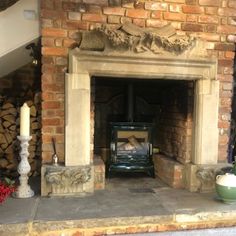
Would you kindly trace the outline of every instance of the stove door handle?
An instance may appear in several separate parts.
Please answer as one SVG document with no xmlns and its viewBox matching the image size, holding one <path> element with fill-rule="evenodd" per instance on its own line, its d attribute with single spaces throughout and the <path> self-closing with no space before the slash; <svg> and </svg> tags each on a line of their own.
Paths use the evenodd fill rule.
<svg viewBox="0 0 236 236">
<path fill-rule="evenodd" d="M 153 154 L 152 145 L 150 142 L 149 146 L 149 150 L 150 156 Z"/>
</svg>

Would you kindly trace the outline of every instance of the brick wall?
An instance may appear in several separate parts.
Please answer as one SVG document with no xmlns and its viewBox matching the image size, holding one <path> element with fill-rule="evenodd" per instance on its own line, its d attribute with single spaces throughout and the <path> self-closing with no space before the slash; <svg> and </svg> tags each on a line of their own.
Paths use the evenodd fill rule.
<svg viewBox="0 0 236 236">
<path fill-rule="evenodd" d="M 63 159 L 64 153 L 64 76 L 67 66 L 68 51 L 74 42 L 73 37 L 75 32 L 79 30 L 87 30 L 92 29 L 95 24 L 100 24 L 107 23 L 112 25 L 116 25 L 128 21 L 143 27 L 160 27 L 170 22 L 176 28 L 179 34 L 189 34 L 209 41 L 208 46 L 206 49 L 210 56 L 216 56 L 218 59 L 218 78 L 220 82 L 219 126 L 220 130 L 219 145 L 219 161 L 222 162 L 226 161 L 230 113 L 231 109 L 233 61 L 236 37 L 236 24 L 235 20 L 236 12 L 236 2 L 233 0 L 168 0 L 140 1 L 136 4 L 131 0 L 85 0 L 81 1 L 71 0 L 41 0 L 42 43 L 43 65 L 42 67 L 43 113 L 42 119 L 43 157 L 44 162 L 50 161 L 52 152 L 51 137 L 55 136 L 57 140 L 59 157 Z"/>
<path fill-rule="evenodd" d="M 189 163 L 191 160 L 191 155 L 192 129 L 193 107 L 193 82 L 178 82 L 178 83 L 167 88 L 166 90 L 162 91 L 162 95 L 161 110 L 160 116 L 158 124 L 158 145 L 161 152 L 166 154 L 167 156 L 172 157 L 182 163 Z"/>
</svg>

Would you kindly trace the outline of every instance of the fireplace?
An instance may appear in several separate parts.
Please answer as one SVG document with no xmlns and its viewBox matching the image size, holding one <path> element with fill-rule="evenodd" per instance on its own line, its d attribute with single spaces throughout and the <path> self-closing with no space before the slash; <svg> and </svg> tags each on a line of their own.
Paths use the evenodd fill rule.
<svg viewBox="0 0 236 236">
<path fill-rule="evenodd" d="M 204 42 L 197 40 L 193 40 L 187 37 L 183 39 L 178 38 L 169 40 L 155 33 L 149 31 L 146 35 L 147 39 L 133 31 L 128 27 L 124 28 L 134 34 L 136 44 L 132 47 L 126 44 L 131 42 L 130 33 L 119 32 L 120 29 L 110 30 L 106 28 L 101 28 L 91 32 L 86 32 L 78 37 L 79 43 L 78 47 L 72 50 L 69 55 L 69 72 L 66 76 L 65 81 L 65 169 L 74 166 L 79 166 L 86 171 L 85 178 L 89 187 L 89 191 L 93 191 L 92 183 L 95 180 L 93 175 L 95 146 L 94 138 L 95 126 L 95 113 L 93 77 L 102 77 L 119 78 L 123 80 L 131 79 L 151 81 L 158 80 L 166 82 L 172 80 L 178 82 L 183 81 L 191 83 L 194 87 L 191 94 L 194 98 L 192 117 L 192 137 L 189 141 L 192 145 L 188 160 L 182 155 L 176 161 L 183 166 L 186 180 L 184 187 L 192 191 L 197 191 L 199 188 L 199 181 L 196 181 L 196 174 L 198 170 L 209 168 L 217 168 L 218 154 L 218 116 L 219 94 L 219 82 L 216 78 L 217 65 L 215 59 L 210 59 L 207 57 Z M 113 127 L 113 133 L 119 138 L 114 142 L 115 148 L 112 148 L 114 158 L 127 150 L 119 149 L 123 145 L 129 145 L 131 139 L 135 140 L 137 146 L 142 145 L 144 139 L 148 144 L 148 149 L 141 149 L 147 151 L 149 157 L 152 154 L 151 149 L 152 142 L 148 138 L 145 140 L 144 136 L 140 138 L 132 134 L 120 139 L 120 131 L 122 135 L 122 125 L 118 128 L 117 123 Z M 122 120 L 112 120 L 112 122 L 122 122 Z M 125 40 L 120 39 L 120 35 L 124 36 Z M 114 42 L 112 37 L 119 37 Z M 87 190 L 82 189 L 85 184 L 80 188 L 82 192 Z M 148 120 L 143 120 L 144 123 L 149 123 Z M 124 121 L 132 122 L 132 120 L 123 120 Z M 126 152 L 128 159 L 130 154 Z M 150 128 L 147 124 L 146 129 Z"/>
</svg>

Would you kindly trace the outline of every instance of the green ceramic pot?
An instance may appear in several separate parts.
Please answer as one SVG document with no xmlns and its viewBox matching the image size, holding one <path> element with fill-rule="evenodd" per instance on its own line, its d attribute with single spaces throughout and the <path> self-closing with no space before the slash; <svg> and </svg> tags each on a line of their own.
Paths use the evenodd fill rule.
<svg viewBox="0 0 236 236">
<path fill-rule="evenodd" d="M 229 203 L 236 203 L 236 176 L 233 174 L 226 173 L 225 175 L 220 175 L 216 177 L 216 191 L 219 196 L 224 202 Z"/>
</svg>

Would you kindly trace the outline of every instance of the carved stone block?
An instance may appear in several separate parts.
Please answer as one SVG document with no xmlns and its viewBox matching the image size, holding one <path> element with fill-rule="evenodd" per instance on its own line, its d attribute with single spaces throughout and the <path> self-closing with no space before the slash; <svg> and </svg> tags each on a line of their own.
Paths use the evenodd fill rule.
<svg viewBox="0 0 236 236">
<path fill-rule="evenodd" d="M 186 167 L 186 187 L 189 191 L 194 192 L 211 192 L 215 190 L 215 180 L 217 175 L 222 173 L 222 169 L 232 166 L 230 164 L 226 164 L 222 163 L 223 164 L 207 165 L 201 165 L 187 164 Z"/>
<path fill-rule="evenodd" d="M 60 165 L 56 166 L 52 165 L 43 165 L 41 171 L 41 196 L 53 196 L 76 195 L 83 195 L 94 192 L 94 168 L 92 165 L 67 167 Z"/>
</svg>

